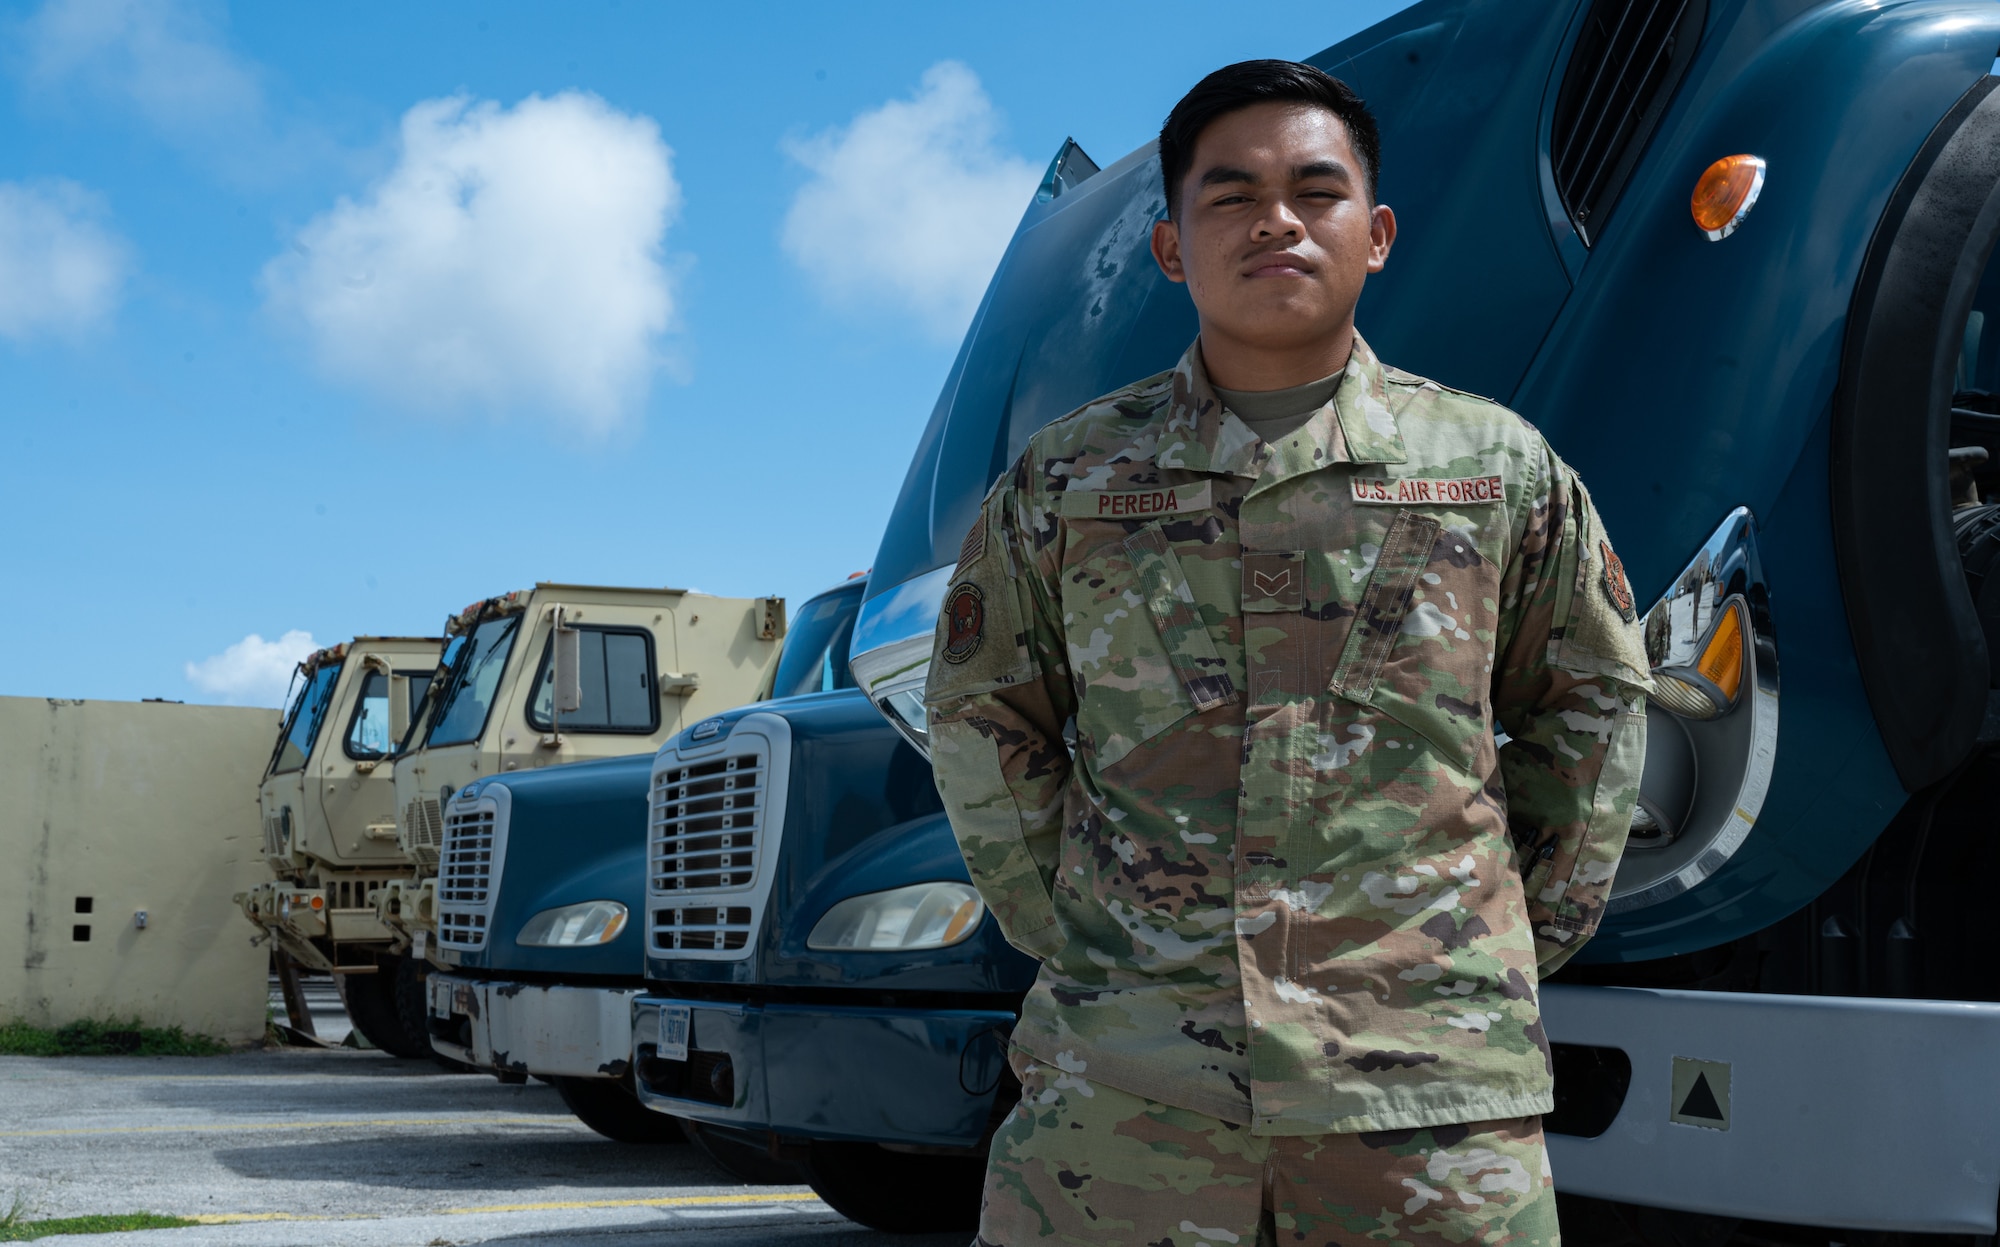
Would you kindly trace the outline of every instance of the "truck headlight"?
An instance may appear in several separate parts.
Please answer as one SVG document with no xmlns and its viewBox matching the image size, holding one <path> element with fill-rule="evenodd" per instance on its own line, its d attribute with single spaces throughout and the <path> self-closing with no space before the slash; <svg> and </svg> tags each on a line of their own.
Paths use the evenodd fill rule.
<svg viewBox="0 0 2000 1247">
<path fill-rule="evenodd" d="M 516 937 L 519 945 L 550 947 L 577 947 L 601 945 L 611 942 L 623 931 L 628 919 L 627 907 L 615 901 L 595 900 L 545 910 L 531 917 Z"/>
<path fill-rule="evenodd" d="M 970 885 L 954 882 L 930 882 L 852 897 L 839 902 L 820 919 L 807 939 L 808 948 L 819 950 L 889 950 L 904 951 L 941 948 L 963 941 L 976 929 L 985 913 L 983 901 Z"/>
</svg>

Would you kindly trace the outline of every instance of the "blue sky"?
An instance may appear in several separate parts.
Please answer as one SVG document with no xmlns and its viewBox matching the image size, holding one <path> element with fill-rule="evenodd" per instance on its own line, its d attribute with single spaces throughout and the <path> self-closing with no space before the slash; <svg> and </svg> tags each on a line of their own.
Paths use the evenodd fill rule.
<svg viewBox="0 0 2000 1247">
<path fill-rule="evenodd" d="M 1149 140 L 1177 95 L 1210 68 L 1239 58 L 1307 55 L 1403 7 L 1392 0 L 1343 0 L 1316 8 L 1314 25 L 1253 19 L 1239 6 L 1171 2 L 714 6 L 623 3 L 246 5 L 64 1 L 0 7 L 0 481 L 10 533 L 0 552 L 0 695 L 273 703 L 300 648 L 362 633 L 427 634 L 467 601 L 548 579 L 802 597 L 868 564 L 909 455 L 989 271 L 1047 161 L 1070 134 L 1103 164 Z"/>
</svg>

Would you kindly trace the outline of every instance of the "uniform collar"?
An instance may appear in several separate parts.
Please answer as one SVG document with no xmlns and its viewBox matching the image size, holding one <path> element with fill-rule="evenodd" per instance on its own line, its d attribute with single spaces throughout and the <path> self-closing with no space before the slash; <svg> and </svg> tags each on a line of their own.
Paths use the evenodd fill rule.
<svg viewBox="0 0 2000 1247">
<path fill-rule="evenodd" d="M 1404 463 L 1408 458 L 1394 415 L 1382 365 L 1358 332 L 1342 380 L 1331 399 L 1303 426 L 1275 448 L 1264 444 L 1250 428 L 1225 408 L 1207 376 L 1198 340 L 1186 350 L 1172 376 L 1172 392 L 1156 456 L 1158 466 L 1224 475 L 1281 480 L 1334 463 Z"/>
</svg>

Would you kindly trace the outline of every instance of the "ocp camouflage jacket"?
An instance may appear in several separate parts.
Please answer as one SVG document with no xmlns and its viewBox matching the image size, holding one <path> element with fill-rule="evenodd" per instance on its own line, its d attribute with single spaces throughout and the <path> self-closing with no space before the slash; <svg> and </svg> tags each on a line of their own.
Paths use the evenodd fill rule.
<svg viewBox="0 0 2000 1247">
<path fill-rule="evenodd" d="M 1013 944 L 1044 961 L 1014 1040 L 1035 1059 L 1158 1101 L 1283 1135 L 1378 1130 L 1535 1115 L 1553 1104 L 1536 983 L 1596 929 L 1628 829 L 1643 759 L 1646 662 L 1629 586 L 1582 485 L 1530 425 L 1498 405 L 1383 366 L 1359 338 L 1334 399 L 1279 445 L 1266 445 L 1218 401 L 1193 346 L 1176 369 L 1117 391 L 1042 429 L 985 501 L 945 598 L 927 690 L 935 776 L 975 883 Z"/>
</svg>

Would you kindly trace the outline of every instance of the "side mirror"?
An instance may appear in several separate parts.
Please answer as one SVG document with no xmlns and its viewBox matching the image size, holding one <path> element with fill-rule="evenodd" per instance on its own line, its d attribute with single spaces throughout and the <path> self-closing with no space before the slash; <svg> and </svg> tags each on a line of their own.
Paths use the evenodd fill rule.
<svg viewBox="0 0 2000 1247">
<path fill-rule="evenodd" d="M 580 630 L 565 625 L 563 608 L 559 604 L 555 609 L 552 653 L 553 685 L 553 710 L 555 715 L 580 711 L 582 699 L 580 677 Z"/>
</svg>

